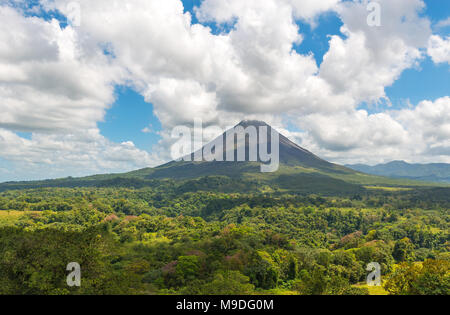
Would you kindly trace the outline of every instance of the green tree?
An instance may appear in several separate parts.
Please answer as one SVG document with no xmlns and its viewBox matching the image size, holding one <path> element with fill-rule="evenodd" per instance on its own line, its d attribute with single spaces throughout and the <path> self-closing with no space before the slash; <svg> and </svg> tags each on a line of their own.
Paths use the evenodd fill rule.
<svg viewBox="0 0 450 315">
<path fill-rule="evenodd" d="M 221 271 L 216 273 L 213 281 L 205 285 L 202 289 L 202 294 L 207 295 L 248 295 L 252 293 L 254 289 L 253 285 L 249 283 L 250 279 L 246 276 L 237 271 Z"/>
<path fill-rule="evenodd" d="M 433 260 L 429 259 L 424 262 L 422 270 L 419 277 L 415 280 L 412 286 L 414 288 L 414 292 L 421 295 L 450 295 L 450 262 L 441 260 Z"/>
<path fill-rule="evenodd" d="M 398 263 L 399 262 L 413 261 L 415 256 L 414 253 L 414 246 L 411 241 L 407 238 L 403 238 L 395 243 L 394 249 L 392 254 Z"/>
<path fill-rule="evenodd" d="M 101 227 L 88 229 L 82 232 L 69 232 L 52 229 L 46 229 L 34 231 L 26 231 L 15 228 L 0 229 L 0 282 L 0 294 L 41 294 L 45 295 L 54 294 L 121 294 L 137 292 L 140 288 L 140 278 L 132 273 L 125 274 L 122 270 L 113 268 L 111 259 L 117 249 L 116 244 L 108 233 Z M 80 287 L 68 287 L 66 281 L 68 273 L 65 268 L 72 262 L 80 263 L 82 275 Z"/>
<path fill-rule="evenodd" d="M 450 262 L 437 260 L 427 260 L 421 265 L 417 263 L 401 263 L 398 267 L 388 279 L 384 286 L 387 291 L 392 295 L 450 295 Z"/>
<path fill-rule="evenodd" d="M 278 280 L 278 268 L 268 252 L 260 251 L 253 254 L 252 260 L 247 267 L 245 274 L 250 277 L 251 281 L 256 287 L 264 289 L 272 289 L 276 287 Z"/>
<path fill-rule="evenodd" d="M 200 267 L 199 256 L 179 256 L 176 267 L 176 275 L 179 280 L 181 285 L 185 285 L 192 281 L 197 279 L 199 275 Z"/>
</svg>

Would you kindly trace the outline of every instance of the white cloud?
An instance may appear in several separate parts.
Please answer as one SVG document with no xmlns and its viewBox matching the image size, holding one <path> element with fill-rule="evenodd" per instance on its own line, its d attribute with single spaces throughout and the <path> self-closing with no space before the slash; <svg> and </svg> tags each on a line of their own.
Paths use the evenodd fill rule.
<svg viewBox="0 0 450 315">
<path fill-rule="evenodd" d="M 341 31 L 346 35 L 346 39 L 336 36 L 331 37 L 329 50 L 326 54 L 320 70 L 320 76 L 333 86 L 336 92 L 349 93 L 358 103 L 363 101 L 370 102 L 376 102 L 381 98 L 386 98 L 385 87 L 392 85 L 399 77 L 404 70 L 415 66 L 422 56 L 421 49 L 425 48 L 431 31 L 428 19 L 420 17 L 419 13 L 425 4 L 420 0 L 400 0 L 396 1 L 380 0 L 381 12 L 381 27 L 369 26 L 367 22 L 367 1 L 342 2 L 339 6 L 338 11 L 344 23 Z"/>
<path fill-rule="evenodd" d="M 428 48 L 428 55 L 431 56 L 432 60 L 436 63 L 445 63 L 445 62 L 450 64 L 450 37 L 444 38 L 441 37 L 437 35 L 434 35 L 430 37 Z"/>
<path fill-rule="evenodd" d="M 334 151 L 346 151 L 360 147 L 379 147 L 383 145 L 390 146 L 394 146 L 403 142 L 406 138 L 406 134 L 401 125 L 395 121 L 388 115 L 383 113 L 370 115 L 364 109 L 350 113 L 343 113 L 331 116 L 314 114 L 301 119 L 310 131 L 310 133 L 318 142 L 321 146 Z"/>
<path fill-rule="evenodd" d="M 30 140 L 19 137 L 14 133 L 4 129 L 0 129 L 0 147 L 2 148 L 1 157 L 11 162 L 15 167 L 13 173 L 4 178 L 0 176 L 0 180 L 21 179 L 32 179 L 91 175 L 97 173 L 127 171 L 150 166 L 155 166 L 162 161 L 155 156 L 136 148 L 132 142 L 125 142 L 121 144 L 113 143 L 101 136 L 96 129 L 87 130 L 78 134 L 55 135 L 34 133 Z"/>
<path fill-rule="evenodd" d="M 434 25 L 438 28 L 444 28 L 450 26 L 450 17 L 447 18 L 447 19 L 439 21 L 439 22 Z"/>
<path fill-rule="evenodd" d="M 236 18 L 240 18 L 244 15 L 248 15 L 248 11 L 257 12 L 259 8 L 264 5 L 261 1 L 253 0 L 244 1 L 234 0 L 205 0 L 202 3 L 200 8 L 196 10 L 197 17 L 203 21 L 209 21 L 213 20 L 219 23 L 227 23 Z M 276 11 L 279 7 L 288 6 L 294 17 L 312 22 L 316 16 L 320 14 L 335 8 L 337 4 L 341 0 L 323 0 L 319 1 L 313 0 L 282 0 L 277 3 Z M 273 3 L 269 1 L 269 5 L 273 5 Z"/>
<path fill-rule="evenodd" d="M 291 5 L 292 5 L 295 18 L 302 19 L 307 21 L 311 23 L 315 26 L 315 18 L 319 15 L 325 12 L 336 9 L 337 4 L 342 0 L 323 0 L 319 1 L 315 0 L 285 0 Z"/>
<path fill-rule="evenodd" d="M 438 99 L 433 102 L 428 100 L 420 102 L 414 109 L 404 109 L 395 113 L 396 118 L 402 122 L 408 129 L 410 133 L 419 134 L 422 139 L 427 143 L 434 144 L 450 139 L 450 97 L 446 96 Z"/>
<path fill-rule="evenodd" d="M 317 75 L 319 70 L 313 56 L 297 54 L 292 48 L 293 43 L 299 43 L 302 39 L 293 17 L 298 15 L 313 20 L 314 15 L 329 9 L 338 1 L 327 1 L 322 3 L 286 1 L 281 3 L 274 0 L 262 1 L 204 1 L 196 13 L 201 20 L 212 20 L 221 23 L 238 19 L 233 30 L 229 34 L 213 35 L 209 28 L 198 24 L 192 26 L 190 13 L 185 14 L 180 1 L 150 1 L 136 0 L 127 2 L 125 7 L 121 1 L 98 0 L 94 1 L 80 1 L 82 12 L 82 24 L 77 30 L 92 40 L 108 44 L 115 56 L 114 65 L 126 70 L 128 75 L 124 79 L 132 83 L 145 98 L 154 105 L 155 113 L 166 131 L 179 124 L 192 124 L 194 118 L 201 117 L 205 123 L 228 126 L 247 116 L 277 116 L 284 112 L 294 111 L 298 113 L 325 112 L 334 112 L 354 106 L 351 96 L 333 93 L 331 86 Z M 67 0 L 47 2 L 48 8 L 57 8 L 67 15 Z M 167 143 L 162 141 L 161 145 L 167 147 Z"/>
<path fill-rule="evenodd" d="M 48 21 L 31 17 L 26 18 L 11 8 L 0 6 L 0 18 L 2 22 L 0 26 L 0 70 L 0 111 L 4 114 L 0 115 L 0 127 L 21 131 L 51 132 L 57 130 L 71 132 L 81 129 L 92 128 L 96 126 L 96 122 L 102 119 L 106 107 L 114 101 L 113 94 L 114 86 L 110 83 L 114 81 L 116 69 L 109 64 L 107 58 L 102 54 L 84 50 L 79 36 L 71 27 L 61 29 L 56 20 Z"/>
<path fill-rule="evenodd" d="M 127 144 L 114 144 L 100 135 L 96 123 L 102 120 L 107 107 L 114 102 L 114 83 L 120 83 L 120 69 L 111 64 L 109 59 L 71 27 L 61 28 L 56 20 L 46 21 L 36 17 L 24 17 L 19 11 L 7 6 L 0 6 L 0 106 L 0 157 L 12 162 L 15 167 L 12 178 L 16 179 L 21 178 L 27 179 L 65 176 L 74 174 L 85 175 L 95 172 L 122 170 L 131 170 L 140 167 L 156 164 L 154 158 L 147 153 Z M 32 139 L 28 140 L 15 135 L 17 131 L 32 132 Z M 0 180 L 11 178 L 10 175 Z"/>
<path fill-rule="evenodd" d="M 154 126 L 150 125 L 146 127 L 145 127 L 140 131 L 143 133 L 154 133 L 153 127 Z"/>
<path fill-rule="evenodd" d="M 330 116 L 315 115 L 303 117 L 298 120 L 300 124 L 307 127 L 308 132 L 302 134 L 302 144 L 318 154 L 341 163 L 350 164 L 362 162 L 372 164 L 388 162 L 394 160 L 403 160 L 421 163 L 443 162 L 450 163 L 450 97 L 446 96 L 433 101 L 422 101 L 415 107 L 375 114 L 369 114 L 364 110 Z"/>
</svg>

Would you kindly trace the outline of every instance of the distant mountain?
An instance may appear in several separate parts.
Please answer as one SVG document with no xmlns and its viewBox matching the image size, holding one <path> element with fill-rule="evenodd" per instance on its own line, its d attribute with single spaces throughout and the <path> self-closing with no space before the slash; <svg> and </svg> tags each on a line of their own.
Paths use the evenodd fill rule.
<svg viewBox="0 0 450 315">
<path fill-rule="evenodd" d="M 410 164 L 404 161 L 394 161 L 389 163 L 372 166 L 364 165 L 360 164 L 356 165 L 346 165 L 351 169 L 369 174 L 394 178 L 408 179 L 444 183 L 450 183 L 450 164 Z"/>
<path fill-rule="evenodd" d="M 401 186 L 416 187 L 430 184 L 409 180 L 401 180 L 365 174 L 361 172 L 370 172 L 361 165 L 357 170 L 328 162 L 296 144 L 262 121 L 243 121 L 235 127 L 256 127 L 258 139 L 261 139 L 260 127 L 267 127 L 268 135 L 272 131 L 279 136 L 279 167 L 276 172 L 268 173 L 261 172 L 261 164 L 265 164 L 259 158 L 255 161 L 249 161 L 249 139 L 245 140 L 245 161 L 241 162 L 218 161 L 210 162 L 203 159 L 196 161 L 174 161 L 155 168 L 147 168 L 123 174 L 115 174 L 97 175 L 81 178 L 73 178 L 28 182 L 13 182 L 0 184 L 0 191 L 15 189 L 42 188 L 47 187 L 128 187 L 139 188 L 149 186 L 164 186 L 177 187 L 177 192 L 195 191 L 202 190 L 232 192 L 278 192 L 333 195 L 342 194 L 357 194 L 365 191 L 367 186 Z M 236 161 L 239 148 L 237 142 L 232 148 L 227 148 L 225 138 L 226 132 L 204 147 L 209 148 L 214 154 L 221 151 L 211 150 L 213 144 L 222 143 L 224 161 L 227 154 L 234 154 Z M 264 145 L 271 148 L 271 139 L 269 135 Z M 190 157 L 195 157 L 195 151 Z"/>
</svg>

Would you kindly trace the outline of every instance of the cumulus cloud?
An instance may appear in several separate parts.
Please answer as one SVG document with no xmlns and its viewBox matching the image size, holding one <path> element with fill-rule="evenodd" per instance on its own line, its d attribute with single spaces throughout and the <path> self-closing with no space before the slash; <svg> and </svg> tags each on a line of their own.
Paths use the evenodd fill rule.
<svg viewBox="0 0 450 315">
<path fill-rule="evenodd" d="M 203 21 L 209 21 L 213 20 L 219 23 L 228 23 L 234 19 L 238 19 L 244 15 L 248 15 L 249 10 L 256 13 L 261 5 L 263 5 L 261 1 L 253 0 L 246 1 L 230 0 L 205 0 L 196 12 L 198 18 Z M 283 0 L 278 2 L 276 10 L 280 7 L 287 6 L 295 18 L 313 22 L 315 17 L 320 14 L 335 8 L 337 4 L 341 0 L 324 0 L 320 1 L 312 0 Z M 273 2 L 268 4 L 272 6 Z"/>
<path fill-rule="evenodd" d="M 402 126 L 388 115 L 384 113 L 369 115 L 364 109 L 350 113 L 342 113 L 338 115 L 329 116 L 316 114 L 303 118 L 304 125 L 308 127 L 312 136 L 317 140 L 319 145 L 333 151 L 348 151 L 355 148 L 366 147 L 394 146 L 403 142 L 407 136 L 405 131 Z"/>
<path fill-rule="evenodd" d="M 320 1 L 312 0 L 285 0 L 292 5 L 294 12 L 294 16 L 297 18 L 306 20 L 310 22 L 314 22 L 314 19 L 320 14 L 335 9 L 340 0 L 324 0 Z"/>
<path fill-rule="evenodd" d="M 148 101 L 154 104 L 156 114 L 166 129 L 181 123 L 189 123 L 198 116 L 211 123 L 218 122 L 222 125 L 231 123 L 223 113 L 238 113 L 242 115 L 276 113 L 295 109 L 303 112 L 324 111 L 334 111 L 341 107 L 351 106 L 351 98 L 334 93 L 328 83 L 317 76 L 319 70 L 312 55 L 300 55 L 292 49 L 294 43 L 300 43 L 302 38 L 294 18 L 301 12 L 306 19 L 332 7 L 337 1 L 328 1 L 315 5 L 311 2 L 300 3 L 295 1 L 220 1 L 204 0 L 195 13 L 201 21 L 213 21 L 219 23 L 236 22 L 234 28 L 227 34 L 214 35 L 209 28 L 199 24 L 192 24 L 190 14 L 184 12 L 180 1 L 130 1 L 125 8 L 120 1 L 80 1 L 83 14 L 80 31 L 101 42 L 107 42 L 115 54 L 114 63 L 128 71 L 127 78 Z M 57 8 L 67 15 L 67 1 L 56 1 L 47 3 L 48 8 Z"/>
<path fill-rule="evenodd" d="M 384 113 L 370 114 L 362 110 L 330 116 L 313 115 L 304 117 L 299 120 L 297 124 L 305 126 L 308 131 L 301 135 L 302 144 L 325 157 L 343 163 L 358 163 L 363 162 L 373 164 L 388 162 L 394 160 L 403 160 L 422 163 L 443 162 L 450 163 L 450 115 L 450 97 L 446 96 L 432 101 L 423 101 L 413 107 L 399 110 L 391 110 Z"/>
<path fill-rule="evenodd" d="M 410 133 L 419 134 L 428 143 L 435 144 L 450 139 L 450 97 L 446 96 L 447 97 L 440 98 L 434 101 L 422 101 L 413 109 L 404 109 L 395 113 L 395 116 L 405 125 L 406 125 Z"/>
<path fill-rule="evenodd" d="M 450 64 L 450 37 L 444 38 L 441 37 L 437 35 L 434 35 L 430 37 L 428 48 L 428 54 L 432 59 L 435 63 L 445 63 L 445 62 Z"/>
<path fill-rule="evenodd" d="M 450 17 L 449 17 L 445 19 L 440 21 L 434 25 L 436 26 L 434 27 L 440 28 L 444 28 L 450 26 Z"/>
<path fill-rule="evenodd" d="M 46 21 L 37 17 L 26 17 L 18 10 L 9 6 L 0 6 L 0 89 L 0 156 L 17 166 L 16 173 L 21 173 L 27 178 L 33 178 L 33 173 L 54 176 L 68 175 L 72 172 L 79 174 L 81 168 L 84 175 L 95 171 L 102 172 L 109 170 L 130 170 L 138 166 L 152 165 L 152 160 L 148 153 L 126 145 L 109 142 L 98 133 L 97 122 L 102 120 L 106 110 L 114 101 L 114 84 L 120 83 L 120 69 L 111 64 L 109 59 L 99 49 L 95 49 L 72 27 L 61 28 L 56 20 Z M 17 131 L 32 132 L 32 140 L 24 139 L 16 135 Z M 13 178 L 21 178 L 16 174 Z"/>
<path fill-rule="evenodd" d="M 320 70 L 320 76 L 333 86 L 336 92 L 349 93 L 355 98 L 356 103 L 363 102 L 375 102 L 386 97 L 385 88 L 393 84 L 399 77 L 404 70 L 415 66 L 422 57 L 421 49 L 426 48 L 428 39 L 431 33 L 430 23 L 428 19 L 422 17 L 418 14 L 424 7 L 424 3 L 420 0 L 400 0 L 396 1 L 382 0 L 378 1 L 381 8 L 381 26 L 369 26 L 367 22 L 367 1 L 342 2 L 339 6 L 338 11 L 344 24 L 341 31 L 346 35 L 346 39 L 336 36 L 331 37 L 329 50 L 326 54 Z"/>
<path fill-rule="evenodd" d="M 136 148 L 132 142 L 126 142 L 119 144 L 111 142 L 100 135 L 96 129 L 89 130 L 75 134 L 57 135 L 35 133 L 29 141 L 8 130 L 0 129 L 0 147 L 2 148 L 1 157 L 11 162 L 14 167 L 14 172 L 6 177 L 0 177 L 0 180 L 23 179 L 29 180 L 36 179 L 72 176 L 83 176 L 107 172 L 129 171 L 150 166 L 155 166 L 162 161 L 155 156 Z"/>
<path fill-rule="evenodd" d="M 111 83 L 115 76 L 115 69 L 109 65 L 106 56 L 98 52 L 94 53 L 84 51 L 77 33 L 70 27 L 62 29 L 56 20 L 47 21 L 34 17 L 25 17 L 10 7 L 0 6 L 0 18 L 2 22 L 0 27 L 0 111 L 4 114 L 0 115 L 0 127 L 21 131 L 48 132 L 58 130 L 67 132 L 79 129 L 92 128 L 96 126 L 96 122 L 102 119 L 106 107 L 114 101 L 113 94 L 114 88 Z"/>
</svg>

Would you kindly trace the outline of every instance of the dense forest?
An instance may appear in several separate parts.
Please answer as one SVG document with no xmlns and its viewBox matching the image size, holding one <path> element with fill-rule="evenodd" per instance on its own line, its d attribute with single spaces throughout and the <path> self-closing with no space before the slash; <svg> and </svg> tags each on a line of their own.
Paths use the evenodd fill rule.
<svg viewBox="0 0 450 315">
<path fill-rule="evenodd" d="M 178 182 L 167 180 L 156 181 L 145 187 L 126 188 L 119 184 L 109 187 L 40 188 L 23 190 L 6 190 L 0 194 L 0 294 L 254 294 L 347 295 L 392 294 L 450 294 L 450 213 L 450 190 L 443 188 L 401 189 L 369 189 L 350 195 L 326 196 L 280 192 L 252 192 L 248 183 L 227 181 L 220 177 L 209 177 L 200 181 Z M 371 261 L 381 264 L 382 287 L 366 286 L 367 266 Z M 75 261 L 81 265 L 81 287 L 68 287 L 66 265 Z M 224 189 L 207 189 L 220 186 Z"/>
</svg>

